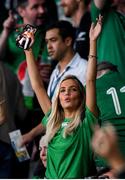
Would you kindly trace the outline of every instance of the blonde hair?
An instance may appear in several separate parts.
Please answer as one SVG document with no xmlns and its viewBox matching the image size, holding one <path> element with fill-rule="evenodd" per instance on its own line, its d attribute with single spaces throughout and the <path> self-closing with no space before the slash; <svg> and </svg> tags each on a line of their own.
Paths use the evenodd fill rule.
<svg viewBox="0 0 125 180">
<path fill-rule="evenodd" d="M 52 110 L 48 119 L 47 127 L 46 132 L 46 134 L 44 138 L 46 139 L 47 143 L 49 143 L 56 133 L 60 128 L 62 123 L 63 122 L 65 117 L 64 118 L 64 113 L 63 109 L 60 104 L 59 99 L 59 92 L 61 83 L 66 80 L 71 79 L 72 79 L 77 82 L 81 96 L 81 103 L 79 108 L 74 112 L 74 116 L 72 120 L 73 121 L 70 121 L 66 127 L 64 127 L 63 137 L 65 138 L 67 135 L 71 135 L 73 131 L 77 128 L 81 121 L 81 117 L 84 113 L 85 94 L 84 88 L 81 82 L 74 76 L 69 75 L 71 76 L 66 76 L 61 82 L 58 86 L 57 91 L 56 89 L 56 94 L 54 98 L 54 100 L 52 104 Z"/>
</svg>

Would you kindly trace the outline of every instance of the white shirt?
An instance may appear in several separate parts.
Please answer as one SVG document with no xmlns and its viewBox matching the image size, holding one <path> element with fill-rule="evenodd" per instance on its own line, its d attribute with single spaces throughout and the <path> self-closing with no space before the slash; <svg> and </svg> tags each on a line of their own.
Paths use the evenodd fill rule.
<svg viewBox="0 0 125 180">
<path fill-rule="evenodd" d="M 85 85 L 86 79 L 87 63 L 87 61 L 85 59 L 81 58 L 79 54 L 77 52 L 72 59 L 62 72 L 60 74 L 58 63 L 52 74 L 50 78 L 49 87 L 48 85 L 48 90 L 47 92 L 51 100 L 54 95 L 55 91 L 55 90 L 60 81 L 66 76 L 69 75 L 73 75 L 77 77 L 81 82 L 84 86 Z"/>
</svg>

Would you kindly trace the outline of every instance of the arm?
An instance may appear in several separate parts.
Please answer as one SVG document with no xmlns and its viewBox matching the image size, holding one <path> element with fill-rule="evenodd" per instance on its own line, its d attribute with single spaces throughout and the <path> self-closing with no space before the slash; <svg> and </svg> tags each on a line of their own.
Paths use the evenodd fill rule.
<svg viewBox="0 0 125 180">
<path fill-rule="evenodd" d="M 94 28 L 94 24 L 91 25 L 89 36 L 90 36 L 90 47 L 88 63 L 87 71 L 86 84 L 86 105 L 92 113 L 96 116 L 98 116 L 98 112 L 96 102 L 96 42 L 99 35 L 101 31 L 101 26 L 102 18 L 100 15 L 97 23 L 95 27 Z"/>
<path fill-rule="evenodd" d="M 13 16 L 11 11 L 9 11 L 9 17 L 4 21 L 3 26 L 3 30 L 0 36 L 0 58 L 3 58 L 5 56 L 5 52 L 7 43 L 7 40 L 11 31 L 14 27 L 15 25 L 15 21 L 14 16 Z"/>
<path fill-rule="evenodd" d="M 27 49 L 25 52 L 26 56 L 27 66 L 30 79 L 33 90 L 34 90 L 37 97 L 39 103 L 42 109 L 45 114 L 50 110 L 51 106 L 51 102 L 48 96 L 44 87 L 44 85 L 38 70 L 37 67 L 36 62 L 35 64 L 35 59 L 31 48 L 28 52 Z"/>
<path fill-rule="evenodd" d="M 25 134 L 21 137 L 23 137 L 23 140 L 22 145 L 27 144 L 33 140 L 34 138 L 42 133 L 44 133 L 46 128 L 41 124 L 43 123 L 41 123 L 39 124 L 29 132 Z"/>
</svg>

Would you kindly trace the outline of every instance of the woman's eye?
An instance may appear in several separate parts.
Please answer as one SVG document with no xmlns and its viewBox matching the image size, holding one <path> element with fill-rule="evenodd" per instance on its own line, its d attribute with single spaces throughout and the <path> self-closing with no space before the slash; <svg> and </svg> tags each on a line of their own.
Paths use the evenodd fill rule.
<svg viewBox="0 0 125 180">
<path fill-rule="evenodd" d="M 65 89 L 60 89 L 60 93 L 61 93 L 65 92 Z"/>
<path fill-rule="evenodd" d="M 77 89 L 76 88 L 72 88 L 71 91 L 77 91 Z"/>
</svg>

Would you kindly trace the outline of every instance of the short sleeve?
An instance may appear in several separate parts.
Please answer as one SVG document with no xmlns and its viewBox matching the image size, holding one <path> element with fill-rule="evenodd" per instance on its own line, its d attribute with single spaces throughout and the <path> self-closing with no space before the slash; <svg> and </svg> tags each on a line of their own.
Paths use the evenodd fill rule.
<svg viewBox="0 0 125 180">
<path fill-rule="evenodd" d="M 85 119 L 88 120 L 86 121 L 92 123 L 90 124 L 94 124 L 98 123 L 98 118 L 90 111 L 88 107 L 86 107 L 85 115 Z"/>
<path fill-rule="evenodd" d="M 51 110 L 49 110 L 43 118 L 41 122 L 42 124 L 42 125 L 46 126 L 48 121 L 48 118 L 51 112 Z"/>
<path fill-rule="evenodd" d="M 93 133 L 93 128 L 97 123 L 98 125 L 99 121 L 97 117 L 90 111 L 88 107 L 86 107 L 85 116 L 84 121 L 83 119 L 83 124 L 82 124 L 84 132 L 86 133 L 89 138 L 91 138 L 91 137 Z"/>
</svg>

